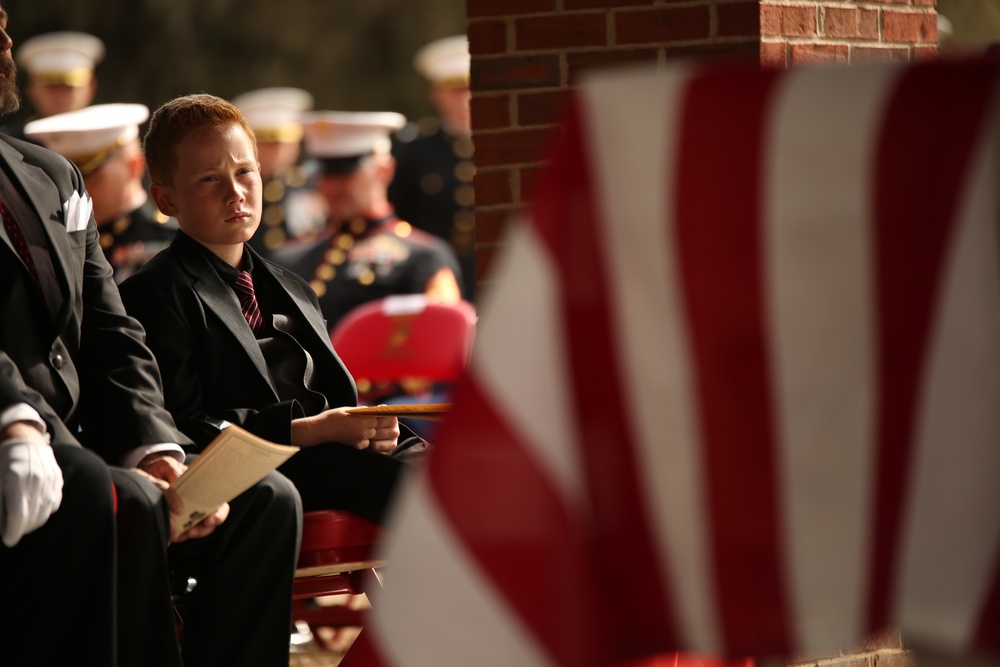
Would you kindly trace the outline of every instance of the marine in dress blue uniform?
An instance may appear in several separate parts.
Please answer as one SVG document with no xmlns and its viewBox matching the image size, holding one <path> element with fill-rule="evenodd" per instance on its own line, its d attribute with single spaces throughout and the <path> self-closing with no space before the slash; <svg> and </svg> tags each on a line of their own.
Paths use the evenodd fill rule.
<svg viewBox="0 0 1000 667">
<path fill-rule="evenodd" d="M 78 166 L 94 203 L 94 212 L 100 235 L 100 245 L 113 269 L 115 282 L 120 283 L 168 245 L 176 235 L 176 222 L 159 213 L 149 199 L 143 180 L 145 167 L 139 142 L 139 126 L 149 118 L 149 109 L 142 104 L 102 104 L 29 122 L 25 127 L 26 137 L 65 156 Z"/>
<path fill-rule="evenodd" d="M 460 35 L 435 41 L 422 48 L 413 59 L 415 67 L 431 84 L 431 98 L 438 115 L 422 119 L 397 134 L 393 152 L 397 162 L 396 174 L 389 188 L 389 198 L 399 215 L 415 227 L 441 238 L 451 246 L 461 266 L 463 299 L 474 301 L 476 276 L 473 178 L 475 173 L 469 114 L 469 51 L 466 36 Z"/>
<path fill-rule="evenodd" d="M 114 270 L 114 281 L 120 283 L 135 272 L 172 242 L 178 229 L 176 221 L 161 214 L 149 199 L 137 208 L 100 227 L 100 243 L 106 257 Z"/>
<path fill-rule="evenodd" d="M 28 78 L 24 93 L 35 112 L 29 121 L 83 108 L 89 105 L 95 96 L 97 83 L 95 69 L 105 56 L 105 47 L 102 41 L 94 35 L 71 31 L 61 31 L 38 35 L 24 41 L 16 51 L 16 58 L 19 68 L 27 72 Z M 25 122 L 15 122 L 0 126 L 0 132 L 16 138 L 30 140 L 24 133 Z"/>
<path fill-rule="evenodd" d="M 263 188 L 264 207 L 260 227 L 249 243 L 262 256 L 271 257 L 272 253 L 291 240 L 316 233 L 325 224 L 326 214 L 322 199 L 315 189 L 314 171 L 300 161 L 303 130 L 300 121 L 301 114 L 313 108 L 313 96 L 305 90 L 287 87 L 273 87 L 253 90 L 238 96 L 231 101 L 241 112 L 253 130 L 257 142 Z"/>
<path fill-rule="evenodd" d="M 326 201 L 329 217 L 322 233 L 312 240 L 288 245 L 274 255 L 274 259 L 308 281 L 318 296 L 323 313 L 331 329 L 351 308 L 393 294 L 424 294 L 437 301 L 456 301 L 461 297 L 458 282 L 461 272 L 454 254 L 443 240 L 413 227 L 409 222 L 397 217 L 387 198 L 387 184 L 392 178 L 394 161 L 389 152 L 389 132 L 399 129 L 406 121 L 401 115 L 388 112 L 363 113 L 317 112 L 304 118 L 306 147 L 319 165 L 318 189 Z"/>
</svg>

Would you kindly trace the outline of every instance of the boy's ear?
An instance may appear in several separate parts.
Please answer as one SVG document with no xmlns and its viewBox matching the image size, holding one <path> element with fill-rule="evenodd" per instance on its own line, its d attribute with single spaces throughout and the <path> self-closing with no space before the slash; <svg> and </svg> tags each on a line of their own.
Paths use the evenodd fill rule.
<svg viewBox="0 0 1000 667">
<path fill-rule="evenodd" d="M 173 202 L 173 198 L 171 189 L 161 184 L 152 183 L 149 187 L 151 196 L 156 206 L 162 214 L 173 217 L 176 216 L 177 210 Z"/>
</svg>

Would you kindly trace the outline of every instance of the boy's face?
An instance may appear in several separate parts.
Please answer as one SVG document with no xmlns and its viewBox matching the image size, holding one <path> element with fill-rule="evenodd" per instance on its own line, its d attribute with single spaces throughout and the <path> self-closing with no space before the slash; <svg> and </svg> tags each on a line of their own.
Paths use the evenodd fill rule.
<svg viewBox="0 0 1000 667">
<path fill-rule="evenodd" d="M 260 221 L 262 209 L 261 179 L 251 139 L 239 125 L 230 124 L 225 126 L 203 126 L 188 132 L 176 146 L 177 163 L 172 186 L 154 184 L 151 189 L 154 200 L 164 214 L 176 217 L 180 227 L 185 233 L 214 251 L 241 244 L 251 238 Z"/>
</svg>

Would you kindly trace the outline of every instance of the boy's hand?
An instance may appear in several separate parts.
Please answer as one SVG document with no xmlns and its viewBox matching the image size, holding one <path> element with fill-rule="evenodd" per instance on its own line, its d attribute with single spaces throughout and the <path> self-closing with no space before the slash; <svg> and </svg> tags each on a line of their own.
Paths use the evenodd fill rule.
<svg viewBox="0 0 1000 667">
<path fill-rule="evenodd" d="M 351 414 L 347 412 L 350 408 L 342 407 L 325 411 L 319 415 L 295 420 L 293 424 L 293 445 L 304 447 L 329 442 L 337 442 L 360 449 L 370 448 L 380 453 L 389 453 L 396 447 L 399 435 L 398 419 L 394 416 Z"/>
</svg>

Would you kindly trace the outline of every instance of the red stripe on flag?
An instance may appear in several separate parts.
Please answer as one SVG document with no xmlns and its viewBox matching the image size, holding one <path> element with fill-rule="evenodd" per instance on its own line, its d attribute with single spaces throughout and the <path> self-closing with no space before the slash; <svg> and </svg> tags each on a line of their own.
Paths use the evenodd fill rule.
<svg viewBox="0 0 1000 667">
<path fill-rule="evenodd" d="M 995 655 L 1000 655 L 1000 554 L 996 554 L 994 560 L 993 574 L 991 584 L 987 591 L 983 607 L 979 617 L 978 629 L 974 638 L 974 648 L 986 653 L 991 653 Z"/>
<path fill-rule="evenodd" d="M 341 660 L 337 663 L 338 667 L 383 667 L 392 664 L 384 658 L 371 637 L 372 632 L 363 629 L 357 636 Z"/>
<path fill-rule="evenodd" d="M 686 313 L 689 321 L 703 448 L 706 492 L 719 616 L 725 648 L 731 654 L 766 656 L 785 653 L 792 648 L 784 565 L 773 411 L 761 235 L 763 134 L 778 74 L 774 72 L 729 71 L 718 74 L 707 74 L 693 81 L 685 101 L 682 117 L 676 203 L 678 251 Z"/>
<path fill-rule="evenodd" d="M 518 434 L 513 432 L 476 384 L 477 376 L 471 373 L 457 389 L 452 412 L 437 433 L 437 446 L 427 468 L 429 482 L 445 517 L 482 570 L 506 600 L 521 623 L 558 665 L 590 667 L 604 664 L 606 631 L 598 622 L 598 582 L 588 560 L 590 546 L 578 515 L 535 459 Z"/>
<path fill-rule="evenodd" d="M 651 513 L 641 471 L 646 464 L 635 444 L 635 436 L 625 403 L 628 395 L 623 385 L 626 373 L 621 366 L 621 345 L 612 329 L 615 319 L 609 294 L 612 280 L 602 248 L 595 184 L 582 123 L 582 98 L 577 97 L 570 108 L 544 188 L 540 186 L 533 211 L 536 227 L 558 269 L 565 329 L 568 333 L 567 350 L 582 439 L 581 452 L 586 467 L 589 498 L 601 546 L 596 556 L 601 573 L 612 573 L 632 579 L 632 585 L 605 589 L 605 623 L 616 640 L 614 659 L 622 660 L 678 648 L 678 640 L 670 596 L 651 524 Z"/>
<path fill-rule="evenodd" d="M 874 182 L 876 304 L 878 319 L 878 409 L 875 496 L 875 520 L 872 524 L 868 622 L 871 630 L 881 629 L 892 622 L 891 611 L 902 526 L 905 515 L 918 408 L 933 323 L 959 202 L 991 97 L 995 66 L 955 68 L 932 64 L 906 70 L 887 105 L 877 149 Z"/>
</svg>

